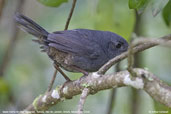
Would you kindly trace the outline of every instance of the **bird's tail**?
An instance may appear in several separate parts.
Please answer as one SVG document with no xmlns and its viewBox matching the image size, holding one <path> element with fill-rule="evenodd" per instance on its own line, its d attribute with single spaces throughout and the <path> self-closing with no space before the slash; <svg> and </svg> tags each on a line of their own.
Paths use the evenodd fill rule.
<svg viewBox="0 0 171 114">
<path fill-rule="evenodd" d="M 33 40 L 41 44 L 47 45 L 48 41 L 47 43 L 47 37 L 49 33 L 44 29 L 36 23 L 29 18 L 21 14 L 17 13 L 16 13 L 14 18 L 16 22 L 19 26 L 20 29 L 21 27 L 21 31 L 22 30 L 29 33 L 38 38 L 38 40 Z"/>
</svg>

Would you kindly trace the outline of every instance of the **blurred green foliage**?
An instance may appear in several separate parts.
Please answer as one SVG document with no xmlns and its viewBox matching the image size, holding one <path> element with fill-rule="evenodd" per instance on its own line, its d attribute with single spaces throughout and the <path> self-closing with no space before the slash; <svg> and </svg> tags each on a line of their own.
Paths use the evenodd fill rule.
<svg viewBox="0 0 171 114">
<path fill-rule="evenodd" d="M 9 81 L 4 80 L 1 76 L 0 79 L 0 102 L 1 100 L 0 105 L 1 107 L 5 107 L 9 101 L 10 95 L 11 91 L 10 93 L 10 86 L 8 82 Z"/>
<path fill-rule="evenodd" d="M 149 1 L 150 0 L 129 0 L 129 7 L 130 9 L 134 9 L 138 10 L 139 13 L 142 13 L 146 7 Z"/>
<path fill-rule="evenodd" d="M 165 7 L 164 7 L 163 11 L 162 15 L 163 13 L 163 17 L 165 21 L 165 22 L 168 26 L 171 25 L 171 0 L 169 0 L 169 1 Z"/>
<path fill-rule="evenodd" d="M 107 2 L 104 0 L 99 0 L 98 5 L 97 3 L 97 8 L 95 18 L 96 20 L 95 25 L 95 29 L 111 31 L 116 33 L 122 36 L 129 41 L 130 38 L 132 34 L 134 26 L 135 19 L 134 12 L 129 10 L 127 4 L 125 4 L 125 1 L 121 0 L 108 0 L 108 2 Z"/>
<path fill-rule="evenodd" d="M 168 25 L 169 26 L 171 22 L 171 0 L 129 0 L 129 7 L 130 9 L 134 9 L 138 11 L 139 14 L 143 13 L 146 7 L 149 5 L 151 8 L 153 16 L 156 16 L 161 10 L 163 13 L 163 20 L 165 21 L 166 25 Z"/>
<path fill-rule="evenodd" d="M 69 1 L 67 0 L 36 0 L 43 4 L 47 6 L 54 7 L 58 7 L 59 6 L 63 3 Z"/>
<path fill-rule="evenodd" d="M 150 0 L 150 5 L 152 12 L 152 14 L 154 17 L 158 15 L 159 13 L 160 12 L 165 9 L 162 9 L 165 7 L 169 0 L 152 0 L 151 2 Z"/>
<path fill-rule="evenodd" d="M 129 41 L 135 26 L 135 9 L 138 10 L 142 17 L 141 30 L 142 35 L 149 37 L 159 37 L 171 33 L 171 28 L 164 23 L 162 16 L 166 19 L 168 24 L 170 21 L 170 5 L 168 5 L 167 0 L 160 1 L 161 7 L 157 0 L 152 1 L 157 4 L 151 4 L 146 0 L 77 0 L 76 7 L 68 29 L 84 28 L 110 31 L 114 32 L 124 37 Z M 38 95 L 43 94 L 46 90 L 53 74 L 54 70 L 52 62 L 45 53 L 40 53 L 39 45 L 32 42 L 31 40 L 33 36 L 20 32 L 18 41 L 10 63 L 4 77 L 0 81 L 0 107 L 4 106 L 0 111 L 3 110 L 23 109 L 31 103 Z M 28 0 L 25 5 L 24 10 L 24 14 L 34 20 L 50 32 L 54 31 L 63 30 L 72 2 L 72 0 L 49 0 L 39 0 L 39 3 L 35 0 Z M 158 47 L 147 50 L 144 53 L 144 58 L 145 60 L 144 65 L 152 72 L 157 75 L 160 79 L 169 84 L 171 84 L 171 80 L 170 76 L 171 72 L 171 60 L 170 62 L 171 54 L 170 49 Z M 9 41 L 11 30 L 13 16 L 15 8 L 15 0 L 7 1 L 0 25 L 0 63 L 2 63 L 2 59 Z M 109 90 L 105 90 L 91 96 L 86 100 L 85 109 L 90 111 L 90 114 L 104 114 L 106 111 L 108 102 Z M 132 95 L 130 87 L 117 88 L 116 99 L 113 113 L 120 114 L 131 114 L 131 97 Z M 150 110 L 168 110 L 166 107 L 162 108 L 154 106 L 156 105 L 152 98 L 148 94 L 143 91 L 140 95 L 139 103 L 140 105 L 139 114 L 148 114 Z M 77 110 L 79 96 L 77 96 L 72 99 L 62 102 L 51 108 L 50 110 Z M 65 81 L 62 76 L 58 73 L 54 86 L 61 84 Z M 77 73 L 72 73 L 66 72 L 72 80 L 77 79 L 83 74 Z M 11 109 L 11 102 L 9 99 L 12 93 L 15 103 Z M 152 15 L 152 9 L 158 12 L 154 18 Z M 41 3 L 45 4 L 46 6 L 39 4 Z M 109 73 L 113 72 L 112 68 Z M 61 4 L 66 1 L 68 3 Z M 53 6 L 51 7 L 45 7 L 47 6 Z"/>
<path fill-rule="evenodd" d="M 164 104 L 159 104 L 161 103 L 155 101 L 155 105 L 154 106 L 156 110 L 161 111 L 168 111 L 168 114 L 170 114 L 171 112 L 171 108 L 169 108 L 163 105 Z M 161 113 L 163 112 L 159 113 L 159 114 L 163 114 Z"/>
<path fill-rule="evenodd" d="M 5 81 L 1 76 L 0 81 L 0 95 L 9 94 L 9 85 L 7 81 Z"/>
</svg>

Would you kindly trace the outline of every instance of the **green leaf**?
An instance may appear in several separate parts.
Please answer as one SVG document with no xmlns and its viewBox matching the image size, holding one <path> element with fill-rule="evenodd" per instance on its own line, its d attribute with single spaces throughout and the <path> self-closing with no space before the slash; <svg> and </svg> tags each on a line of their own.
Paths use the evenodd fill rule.
<svg viewBox="0 0 171 114">
<path fill-rule="evenodd" d="M 170 26 L 171 22 L 171 0 L 169 0 L 169 1 L 164 8 L 162 13 L 164 21 L 165 21 L 166 25 Z"/>
<path fill-rule="evenodd" d="M 44 5 L 52 7 L 57 7 L 61 5 L 63 3 L 68 2 L 68 0 L 36 0 L 38 1 Z"/>
<path fill-rule="evenodd" d="M 133 10 L 129 10 L 129 8 L 127 4 L 126 5 L 125 0 L 106 0 L 108 1 L 103 0 L 99 0 L 98 4 L 97 5 L 96 15 L 94 15 L 95 19 L 95 23 L 94 25 L 95 29 L 99 30 L 110 31 L 118 34 L 125 38 L 128 42 L 133 31 L 135 19 L 134 12 Z"/>
<path fill-rule="evenodd" d="M 166 4 L 167 4 L 169 0 L 153 0 L 151 1 L 152 3 L 151 2 L 152 6 L 151 4 L 152 10 L 152 14 L 154 17 L 158 15 L 161 10 L 162 12 L 162 10 Z"/>
<path fill-rule="evenodd" d="M 135 9 L 139 12 L 137 13 L 142 13 L 146 7 L 149 1 L 150 0 L 129 0 L 129 8 L 131 9 Z"/>
</svg>

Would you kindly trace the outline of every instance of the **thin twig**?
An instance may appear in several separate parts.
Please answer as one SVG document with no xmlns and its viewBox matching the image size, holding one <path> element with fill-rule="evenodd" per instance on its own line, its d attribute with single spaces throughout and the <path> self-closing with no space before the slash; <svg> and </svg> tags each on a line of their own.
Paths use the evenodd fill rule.
<svg viewBox="0 0 171 114">
<path fill-rule="evenodd" d="M 76 3 L 77 0 L 73 0 L 72 7 L 69 14 L 65 27 L 64 31 L 65 30 L 67 30 L 72 16 Z"/>
<path fill-rule="evenodd" d="M 133 46 L 132 42 L 131 41 L 128 51 L 128 59 L 127 57 L 128 62 L 128 66 L 127 70 L 128 70 L 132 77 L 133 80 L 133 77 L 137 76 L 136 75 L 134 71 L 131 69 L 133 69 L 134 61 Z"/>
<path fill-rule="evenodd" d="M 110 60 L 104 65 L 100 68 L 98 72 L 99 74 L 103 74 L 112 66 L 118 62 L 124 59 L 128 56 L 128 51 L 121 54 L 122 55 L 117 56 L 114 58 Z M 140 52 L 155 46 L 160 44 L 157 42 L 147 42 L 143 44 L 136 43 L 140 45 L 136 45 L 133 49 L 133 54 Z M 167 41 L 166 42 L 171 40 L 171 34 L 168 35 L 157 39 L 163 40 Z"/>
<path fill-rule="evenodd" d="M 132 41 L 130 44 L 128 51 L 128 66 L 127 70 L 129 71 L 132 76 L 136 76 L 135 72 L 131 69 L 133 69 L 134 61 L 133 46 L 136 46 L 140 44 L 148 43 L 150 43 L 148 42 L 153 43 L 164 46 L 171 46 L 171 41 L 167 41 L 164 39 L 149 38 L 139 38 L 137 39 Z"/>
<path fill-rule="evenodd" d="M 144 38 L 142 37 L 141 39 L 141 37 L 133 41 L 133 44 L 136 45 L 142 44 L 150 42 L 151 43 L 155 43 L 162 46 L 170 47 L 171 45 L 171 41 L 167 41 L 167 43 L 165 39 L 161 39 L 157 38 L 159 39 L 155 38 Z"/>
<path fill-rule="evenodd" d="M 13 51 L 14 51 L 15 46 L 18 39 L 18 35 L 19 31 L 17 28 L 17 26 L 15 22 L 13 22 L 13 26 L 11 27 L 12 29 L 11 38 L 6 51 L 5 53 L 2 61 L 3 61 L 1 65 L 0 66 L 0 76 L 3 76 L 6 70 L 7 66 L 8 65 L 10 60 L 11 60 Z M 17 12 L 21 12 L 23 9 L 24 4 L 25 0 L 19 0 L 17 4 L 16 12 L 17 10 Z"/>
<path fill-rule="evenodd" d="M 52 77 L 49 85 L 47 90 L 48 92 L 51 91 L 52 87 L 53 87 L 54 81 L 55 81 L 58 70 L 56 68 L 53 74 L 53 77 Z"/>
<path fill-rule="evenodd" d="M 73 0 L 72 6 L 67 20 L 65 26 L 64 30 L 67 30 L 71 19 L 73 13 L 75 8 L 76 2 L 78 0 Z M 55 68 L 55 70 L 52 78 L 50 84 L 48 88 L 48 91 L 51 91 L 54 81 L 56 78 L 57 72 L 59 68 L 61 72 L 62 71 L 58 66 L 58 69 Z M 63 75 L 66 75 L 63 73 L 61 74 L 65 77 L 66 80 L 66 77 L 69 79 L 67 80 L 71 80 L 66 76 Z"/>
<path fill-rule="evenodd" d="M 53 84 L 55 80 L 57 74 L 57 70 L 55 70 L 55 71 L 52 78 L 50 83 L 48 87 L 48 91 L 47 89 L 48 92 L 51 91 Z"/>
<path fill-rule="evenodd" d="M 171 46 L 171 41 L 166 41 L 165 39 L 161 39 L 151 38 L 150 39 L 144 38 L 139 38 L 137 39 L 132 42 L 131 42 L 129 47 L 130 47 L 128 50 L 128 66 L 127 70 L 129 71 L 132 76 L 136 76 L 135 72 L 131 69 L 133 69 L 134 61 L 133 46 L 136 46 L 141 44 L 150 43 L 148 42 L 153 43 L 164 46 Z"/>
<path fill-rule="evenodd" d="M 77 114 L 82 114 L 83 112 L 83 107 L 85 103 L 85 101 L 90 91 L 88 88 L 84 88 L 80 97 L 80 100 L 78 106 L 78 110 Z"/>
</svg>

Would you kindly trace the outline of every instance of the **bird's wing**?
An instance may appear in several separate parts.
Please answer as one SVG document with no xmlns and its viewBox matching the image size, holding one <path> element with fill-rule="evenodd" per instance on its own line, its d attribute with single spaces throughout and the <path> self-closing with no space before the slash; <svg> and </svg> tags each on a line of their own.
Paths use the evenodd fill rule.
<svg viewBox="0 0 171 114">
<path fill-rule="evenodd" d="M 49 46 L 56 48 L 58 50 L 68 53 L 77 54 L 75 55 L 84 56 L 92 59 L 96 59 L 99 55 L 100 57 L 100 46 L 95 42 L 94 42 L 87 38 L 85 38 L 84 34 L 78 34 L 77 31 L 73 30 L 68 30 L 70 31 L 66 31 L 56 32 L 48 35 Z M 88 37 L 87 34 L 86 37 Z"/>
</svg>

